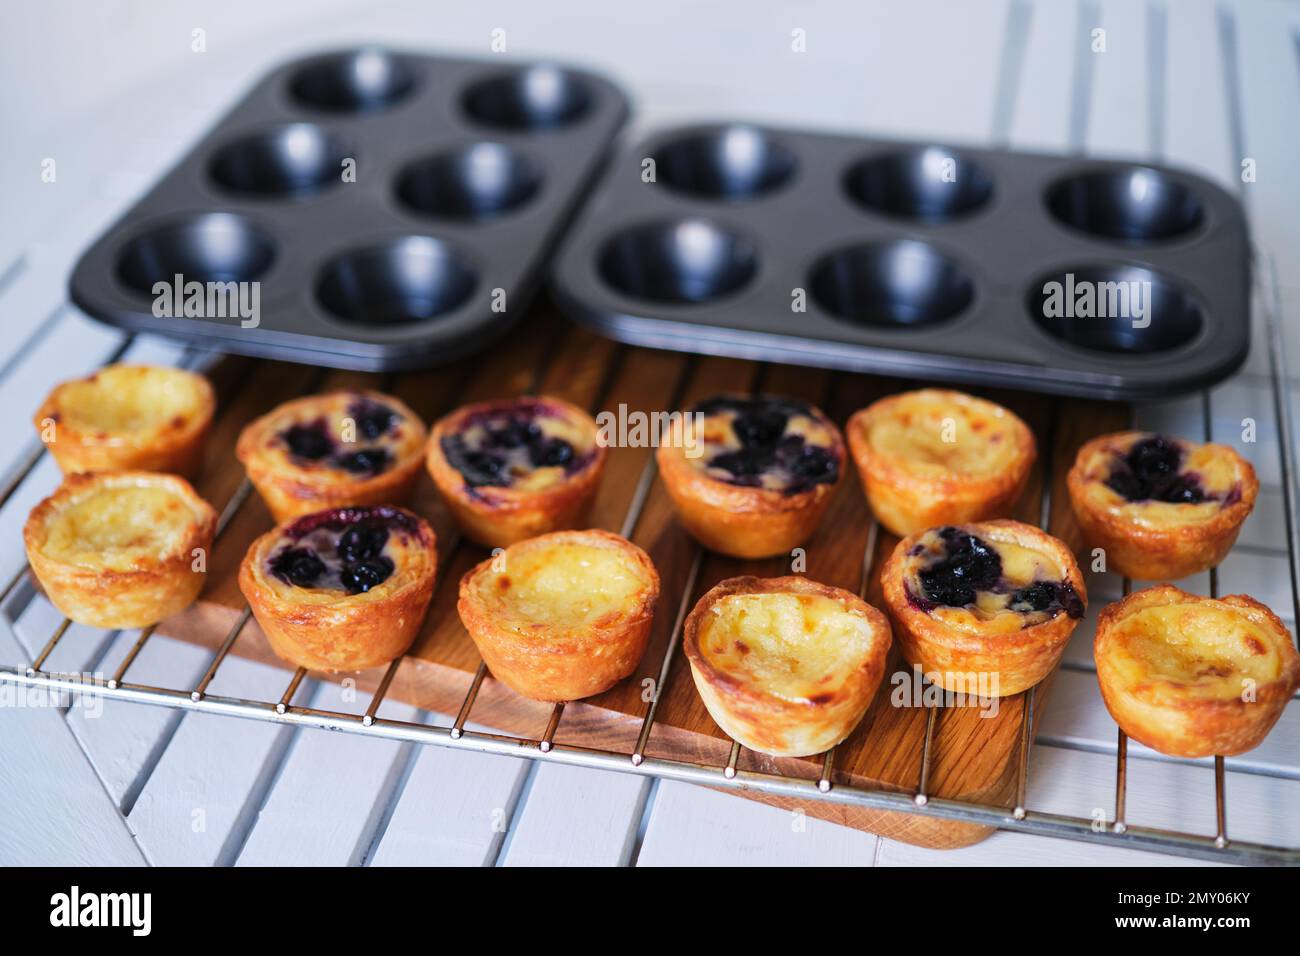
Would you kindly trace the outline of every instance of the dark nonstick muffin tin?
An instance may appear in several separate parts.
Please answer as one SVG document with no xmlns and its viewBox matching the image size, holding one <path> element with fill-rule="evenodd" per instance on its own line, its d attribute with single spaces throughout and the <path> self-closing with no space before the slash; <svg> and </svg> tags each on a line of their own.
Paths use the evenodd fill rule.
<svg viewBox="0 0 1300 956">
<path fill-rule="evenodd" d="M 72 298 L 86 313 L 117 326 L 180 338 L 228 351 L 370 371 L 424 367 L 479 350 L 506 332 L 521 315 L 542 277 L 546 260 L 602 164 L 629 111 L 623 92 L 593 73 L 547 64 L 459 59 L 364 48 L 317 55 L 284 65 L 260 80 L 162 180 L 84 253 L 70 280 Z M 238 316 L 172 317 L 155 315 L 155 282 L 173 283 L 178 273 L 188 282 L 259 282 L 259 325 L 245 329 Z M 355 159 L 355 181 L 344 182 L 344 162 Z"/>
<path fill-rule="evenodd" d="M 663 348 L 930 379 L 1113 399 L 1157 398 L 1208 386 L 1239 368 L 1249 351 L 1250 257 L 1245 219 L 1235 198 L 1202 177 L 1163 167 L 720 124 L 663 130 L 617 158 L 558 253 L 552 273 L 553 293 L 569 315 L 618 340 Z M 1123 312 L 1122 292 L 1139 291 L 1124 315 L 1103 317 L 1059 316 L 1066 297 L 1086 311 L 1085 287 L 1105 298 L 1108 312 Z M 1047 315 L 1042 303 L 1054 280 L 1061 284 Z"/>
</svg>

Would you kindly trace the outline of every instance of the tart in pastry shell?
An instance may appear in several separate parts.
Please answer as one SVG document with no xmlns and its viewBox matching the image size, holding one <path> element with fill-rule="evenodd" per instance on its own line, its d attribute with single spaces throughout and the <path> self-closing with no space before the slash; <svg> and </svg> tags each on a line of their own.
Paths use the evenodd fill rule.
<svg viewBox="0 0 1300 956">
<path fill-rule="evenodd" d="M 457 608 L 462 621 L 494 677 L 525 697 L 544 701 L 569 701 L 601 693 L 633 672 L 645 648 L 658 600 L 660 580 L 648 554 L 622 537 L 600 530 L 554 532 L 517 543 L 468 571 L 460 582 Z"/>
<path fill-rule="evenodd" d="M 855 414 L 847 425 L 847 439 L 870 506 L 881 523 L 894 534 L 904 536 L 936 526 L 1005 517 L 1012 512 L 1025 487 L 1037 455 L 1033 434 L 1021 419 L 1000 405 L 959 392 L 933 388 L 887 396 Z"/>
<path fill-rule="evenodd" d="M 749 749 L 778 756 L 805 756 L 824 752 L 848 737 L 870 706 L 882 678 L 891 641 L 890 625 L 884 615 L 852 593 L 795 576 L 773 578 L 739 577 L 725 580 L 704 595 L 684 622 L 683 645 L 699 693 L 714 721 L 732 738 Z"/>
<path fill-rule="evenodd" d="M 1126 735 L 1161 753 L 1187 758 L 1239 754 L 1256 747 L 1273 727 L 1300 682 L 1300 662 L 1291 635 L 1273 612 L 1248 596 L 1236 595 L 1215 599 L 1190 594 L 1170 585 L 1160 585 L 1133 593 L 1101 611 L 1094 646 L 1098 680 L 1105 705 Z"/>
<path fill-rule="evenodd" d="M 1012 520 L 996 520 L 931 530 L 901 539 L 882 570 L 882 591 L 902 656 L 932 681 L 950 691 L 1000 697 L 1012 696 L 1039 683 L 1054 669 L 1085 610 L 1087 597 L 1083 577 L 1067 545 L 1035 527 Z M 998 554 L 999 569 L 995 583 L 974 589 L 973 601 L 949 606 L 928 597 L 921 576 L 945 558 L 941 542 L 945 534 L 960 541 L 969 535 Z M 1051 595 L 1044 609 L 1033 610 L 1033 593 Z M 969 567 L 959 572 L 967 578 L 979 575 Z"/>
<path fill-rule="evenodd" d="M 34 424 L 64 474 L 128 470 L 175 473 L 192 479 L 199 471 L 215 408 L 214 389 L 203 375 L 176 368 L 119 364 L 105 367 L 87 377 L 62 383 L 51 392 L 34 415 Z"/>
<path fill-rule="evenodd" d="M 147 627 L 189 606 L 201 592 L 217 519 L 216 511 L 181 477 L 147 472 L 124 471 L 68 475 L 58 489 L 33 510 L 24 528 L 24 540 L 30 565 L 52 603 L 65 615 L 78 623 L 110 630 Z"/>
<path fill-rule="evenodd" d="M 489 401 L 461 407 L 434 424 L 427 446 L 427 469 L 463 532 L 472 540 L 487 547 L 503 547 L 540 534 L 577 527 L 584 523 L 604 471 L 607 450 L 598 440 L 598 425 L 586 412 L 571 403 L 549 396 Z M 548 464 L 547 450 L 558 449 L 563 460 Z M 516 436 L 507 448 L 505 433 L 513 429 Z"/>
<path fill-rule="evenodd" d="M 247 425 L 239 436 L 235 453 L 277 522 L 324 510 L 343 507 L 401 503 L 409 499 L 418 476 L 427 429 L 412 410 L 396 398 L 371 391 L 340 391 L 288 401 Z"/>
<path fill-rule="evenodd" d="M 329 510 L 293 519 L 254 540 L 239 569 L 239 586 L 276 655 L 292 664 L 321 672 L 355 671 L 386 664 L 403 655 L 418 634 L 432 596 L 437 566 L 436 542 L 433 530 L 420 516 L 390 505 Z M 376 553 L 390 562 L 391 572 L 384 580 L 359 593 L 343 589 L 336 578 L 342 538 L 350 529 L 383 528 L 386 536 Z M 322 570 L 323 581 L 298 584 L 278 570 L 277 559 L 294 549 L 313 549 L 325 564 L 336 564 L 333 575 Z"/>
<path fill-rule="evenodd" d="M 805 543 L 817 529 L 842 476 L 845 454 L 843 439 L 837 427 L 822 411 L 808 404 L 774 396 L 720 396 L 703 402 L 676 419 L 655 454 L 659 472 L 682 526 L 707 549 L 746 560 L 781 555 Z M 784 425 L 763 448 L 738 438 L 737 423 L 746 413 L 730 406 L 775 410 L 785 417 Z M 792 471 L 772 453 L 782 441 L 793 441 L 807 454 L 816 455 L 818 474 L 811 480 Z M 757 451 L 760 458 L 758 473 L 732 477 L 718 462 Z"/>
<path fill-rule="evenodd" d="M 1259 486 L 1253 466 L 1228 445 L 1193 443 L 1134 431 L 1101 436 L 1083 445 L 1066 479 L 1072 507 L 1089 546 L 1104 548 L 1108 570 L 1136 580 L 1178 580 L 1218 565 L 1235 544 L 1241 526 L 1254 508 Z M 1198 501 L 1131 500 L 1110 485 L 1119 483 L 1113 473 L 1125 468 L 1124 459 L 1137 443 L 1159 440 L 1179 449 L 1182 457 L 1174 477 L 1195 476 Z"/>
</svg>

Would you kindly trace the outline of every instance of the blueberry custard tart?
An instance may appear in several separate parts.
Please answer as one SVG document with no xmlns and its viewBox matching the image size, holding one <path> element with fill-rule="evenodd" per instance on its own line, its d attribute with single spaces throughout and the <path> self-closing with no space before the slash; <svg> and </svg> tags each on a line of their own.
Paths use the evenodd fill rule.
<svg viewBox="0 0 1300 956">
<path fill-rule="evenodd" d="M 462 406 L 435 424 L 428 443 L 426 467 L 465 535 L 486 547 L 503 547 L 539 534 L 578 527 L 585 519 L 603 474 L 607 451 L 599 441 L 597 424 L 585 411 L 561 399 L 545 396 L 527 396 Z"/>
<path fill-rule="evenodd" d="M 725 395 L 704 400 L 685 410 L 656 452 L 660 474 L 683 527 L 707 549 L 740 558 L 759 558 L 785 554 L 808 540 L 817 528 L 844 471 L 845 447 L 839 430 L 823 412 L 808 403 L 785 397 Z"/>
<path fill-rule="evenodd" d="M 1068 489 L 1074 513 L 1090 547 L 1103 548 L 1108 570 L 1137 580 L 1177 580 L 1214 567 L 1228 554 L 1254 505 L 1260 488 L 1253 466 L 1228 445 L 1200 444 L 1154 433 L 1135 431 L 1104 435 L 1083 445 L 1068 475 Z"/>
<path fill-rule="evenodd" d="M 1024 490 L 1037 455 L 1035 438 L 1026 424 L 1006 407 L 957 391 L 926 389 L 886 397 L 853 415 L 847 426 L 848 442 L 870 506 L 881 524 L 896 535 L 903 536 L 940 525 L 1009 517 Z"/>
<path fill-rule="evenodd" d="M 67 617 L 79 623 L 105 629 L 141 628 L 154 624 L 188 607 L 201 592 L 217 520 L 216 512 L 182 477 L 133 470 L 69 475 L 55 492 L 32 511 L 22 533 L 30 565 L 50 601 Z"/>
<path fill-rule="evenodd" d="M 437 563 L 435 533 L 422 518 L 400 507 L 381 505 L 330 509 L 291 519 L 253 541 L 239 568 L 239 586 L 276 655 L 292 664 L 318 671 L 355 671 L 386 664 L 403 655 L 419 632 L 433 592 Z"/>
<path fill-rule="evenodd" d="M 64 474 L 134 470 L 173 473 L 192 479 L 199 471 L 215 410 L 215 396 L 211 384 L 202 375 L 178 368 L 117 364 L 106 367 L 86 377 L 62 383 L 51 392 L 34 415 L 34 425 Z"/>
<path fill-rule="evenodd" d="M 1300 683 L 1300 663 L 1291 634 L 1274 612 L 1245 594 L 1216 598 L 1192 595 L 1168 584 L 1135 592 L 1101 611 L 1094 646 L 1098 682 L 1108 711 L 1127 735 L 1161 753 L 1184 758 L 1237 755 L 1257 746 L 1276 723 Z"/>
<path fill-rule="evenodd" d="M 714 721 L 732 738 L 751 750 L 778 756 L 807 756 L 824 752 L 847 738 L 868 710 L 883 676 L 892 638 L 886 616 L 854 594 L 798 576 L 772 578 L 738 577 L 722 581 L 702 597 L 685 621 L 682 644 L 698 691 Z"/>
<path fill-rule="evenodd" d="M 427 431 L 418 416 L 398 399 L 372 391 L 340 391 L 288 401 L 246 426 L 237 441 L 236 455 L 277 521 L 332 508 L 404 502 L 411 496 L 419 471 Z"/>
<path fill-rule="evenodd" d="M 894 635 L 906 661 L 944 689 L 994 697 L 1014 695 L 1039 683 L 1054 669 L 1086 607 L 1086 592 L 1081 573 L 1067 545 L 1035 527 L 1012 520 L 935 527 L 901 540 L 882 570 L 881 584 L 886 607 L 894 625 Z"/>
</svg>

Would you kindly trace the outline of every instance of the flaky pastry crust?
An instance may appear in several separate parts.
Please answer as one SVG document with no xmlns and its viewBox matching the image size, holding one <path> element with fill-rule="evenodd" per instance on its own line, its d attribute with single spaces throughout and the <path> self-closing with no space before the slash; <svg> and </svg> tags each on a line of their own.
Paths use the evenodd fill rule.
<svg viewBox="0 0 1300 956">
<path fill-rule="evenodd" d="M 32 421 L 64 474 L 130 470 L 175 473 L 191 479 L 198 473 L 215 410 L 215 394 L 207 379 L 196 373 L 176 368 L 120 364 L 107 366 L 86 377 L 61 383 L 50 393 L 37 410 Z"/>
<path fill-rule="evenodd" d="M 714 478 L 692 463 L 682 436 L 688 420 L 678 417 L 655 452 L 658 471 L 683 527 L 707 549 L 746 560 L 786 554 L 807 541 L 816 531 L 842 477 L 846 455 L 842 435 L 832 421 L 819 409 L 808 407 L 829 452 L 835 457 L 837 470 L 834 481 L 814 484 L 807 489 L 790 494 L 780 490 L 735 484 Z"/>
<path fill-rule="evenodd" d="M 217 519 L 216 513 L 185 480 L 173 475 L 134 471 L 68 475 L 56 491 L 32 511 L 22 532 L 29 562 L 51 602 L 70 619 L 89 626 L 108 629 L 129 629 L 149 626 L 191 605 L 201 591 Z"/>
<path fill-rule="evenodd" d="M 764 579 L 746 576 L 725 580 L 705 594 L 685 620 L 682 642 L 698 692 L 715 722 L 735 740 L 749 749 L 778 756 L 806 756 L 827 751 L 849 735 L 869 708 L 883 675 L 891 638 L 890 624 L 882 613 L 850 592 L 795 576 Z"/>
<path fill-rule="evenodd" d="M 1231 756 L 1253 749 L 1267 736 L 1300 683 L 1300 660 L 1291 634 L 1272 611 L 1249 596 L 1236 595 L 1215 599 L 1189 594 L 1169 584 L 1137 591 L 1101 611 L 1094 646 L 1098 680 L 1106 707 L 1126 735 L 1161 753 L 1180 757 Z"/>
<path fill-rule="evenodd" d="M 923 537 L 924 532 L 901 539 L 881 571 L 882 592 L 898 645 L 908 663 L 921 669 L 926 678 L 950 691 L 972 693 L 972 675 L 988 678 L 977 682 L 990 696 L 1007 697 L 1028 689 L 1045 679 L 1058 663 L 1079 620 L 1062 610 L 1042 622 L 1010 631 L 991 622 L 986 627 L 973 615 L 966 615 L 962 627 L 943 620 L 909 599 L 908 584 L 913 558 L 910 553 Z M 1012 520 L 1003 519 L 955 526 L 996 546 L 1006 542 L 1045 557 L 1086 607 L 1087 595 L 1083 576 L 1066 544 L 1036 527 Z"/>
<path fill-rule="evenodd" d="M 480 402 L 460 407 L 434 424 L 427 446 L 426 466 L 445 502 L 467 537 L 485 547 L 504 547 L 537 535 L 578 527 L 585 521 L 604 472 L 608 450 L 597 441 L 598 425 L 585 410 L 552 395 Z M 547 415 L 562 419 L 576 438 L 580 437 L 589 459 L 579 469 L 544 488 L 521 488 L 505 486 L 472 486 L 448 460 L 442 446 L 443 438 L 460 432 L 471 419 L 522 405 L 537 406 Z"/>
<path fill-rule="evenodd" d="M 304 397 L 286 402 L 244 427 L 236 444 L 236 455 L 277 522 L 331 508 L 402 503 L 410 498 L 418 476 L 427 429 L 416 413 L 395 397 L 372 391 L 352 390 Z M 392 457 L 392 463 L 376 474 L 361 475 L 324 463 L 298 461 L 287 449 L 281 435 L 293 425 L 305 425 L 323 419 L 331 431 L 340 431 L 343 422 L 352 418 L 351 408 L 359 399 L 378 403 L 397 414 L 393 432 L 380 440 Z M 373 443 L 355 433 L 345 449 L 358 449 Z"/>
<path fill-rule="evenodd" d="M 568 701 L 600 694 L 633 672 L 645 648 L 659 597 L 659 575 L 646 552 L 620 536 L 599 530 L 553 532 L 516 543 L 468 571 L 461 579 L 457 607 L 460 618 L 494 677 L 525 697 L 545 701 Z"/>
<path fill-rule="evenodd" d="M 1235 544 L 1241 526 L 1254 508 L 1260 485 L 1252 465 L 1228 445 L 1183 443 L 1195 453 L 1235 476 L 1239 489 L 1234 502 L 1220 504 L 1216 501 L 1206 514 L 1206 505 L 1145 504 L 1126 501 L 1104 484 L 1113 458 L 1150 433 L 1134 431 L 1103 435 L 1082 445 L 1066 480 L 1073 511 L 1089 546 L 1104 549 L 1108 571 L 1137 580 L 1178 580 L 1219 565 Z M 1143 512 L 1155 507 L 1159 521 L 1143 521 Z"/>
<path fill-rule="evenodd" d="M 1028 426 L 1012 412 L 992 402 L 956 391 L 927 389 L 887 396 L 854 414 L 846 427 L 848 443 L 870 506 L 884 527 L 903 537 L 932 527 L 1005 517 L 1011 513 L 1024 490 L 1037 456 L 1036 442 Z"/>
<path fill-rule="evenodd" d="M 390 663 L 405 653 L 418 634 L 433 593 L 437 564 L 436 535 L 420 516 L 395 506 L 382 509 L 402 515 L 410 528 L 404 533 L 391 536 L 388 552 L 395 564 L 393 574 L 379 585 L 357 595 L 324 588 L 299 587 L 282 580 L 268 570 L 268 559 L 292 537 L 295 524 L 312 520 L 314 515 L 291 519 L 253 541 L 239 568 L 239 587 L 276 655 L 297 666 L 324 672 L 357 671 Z"/>
</svg>

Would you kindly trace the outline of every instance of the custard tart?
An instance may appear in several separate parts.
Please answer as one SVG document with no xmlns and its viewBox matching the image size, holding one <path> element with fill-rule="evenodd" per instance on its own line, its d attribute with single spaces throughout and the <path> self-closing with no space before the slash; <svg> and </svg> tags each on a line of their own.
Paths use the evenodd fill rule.
<svg viewBox="0 0 1300 956">
<path fill-rule="evenodd" d="M 383 505 L 332 509 L 292 519 L 253 541 L 239 569 L 239 586 L 276 655 L 295 665 L 318 671 L 356 671 L 389 663 L 404 654 L 418 633 L 433 593 L 437 563 L 435 533 L 421 517 L 398 507 Z"/>
<path fill-rule="evenodd" d="M 515 543 L 467 572 L 460 581 L 457 611 L 493 676 L 524 697 L 545 701 L 570 701 L 602 693 L 633 672 L 645 648 L 658 600 L 660 579 L 647 553 L 622 537 L 600 530 L 554 532 Z"/>
<path fill-rule="evenodd" d="M 817 528 L 843 472 L 845 449 L 839 430 L 822 411 L 802 401 L 775 396 L 722 395 L 701 401 L 676 419 L 656 454 L 659 471 L 683 527 L 707 549 L 740 558 L 758 558 L 786 554 L 807 541 Z"/>
<path fill-rule="evenodd" d="M 603 474 L 607 451 L 599 441 L 597 424 L 585 411 L 563 400 L 545 396 L 527 396 L 462 406 L 435 424 L 428 444 L 427 467 L 436 485 L 466 536 L 487 547 L 503 547 L 532 536 L 579 526 L 584 521 Z"/>
<path fill-rule="evenodd" d="M 1232 756 L 1255 748 L 1273 727 L 1300 683 L 1300 663 L 1291 634 L 1272 611 L 1248 596 L 1236 595 L 1215 599 L 1190 594 L 1170 585 L 1160 585 L 1133 593 L 1101 611 L 1094 646 L 1097 674 L 1104 703 L 1126 735 L 1161 753 L 1179 757 Z"/>
<path fill-rule="evenodd" d="M 34 425 L 64 474 L 132 470 L 173 473 L 192 478 L 199 472 L 215 409 L 215 397 L 210 383 L 201 375 L 177 368 L 119 364 L 106 367 L 88 376 L 57 385 L 34 414 Z"/>
<path fill-rule="evenodd" d="M 1021 419 L 1000 405 L 956 391 L 928 389 L 889 396 L 854 414 L 847 426 L 848 443 L 871 508 L 884 527 L 900 537 L 940 525 L 1007 517 L 1012 512 L 1026 485 L 1037 454 L 1033 434 Z"/>
<path fill-rule="evenodd" d="M 1036 685 L 1054 669 L 1086 608 L 1086 590 L 1080 570 L 1066 544 L 1035 527 L 1008 519 L 934 528 L 901 540 L 884 566 L 881 579 L 885 602 L 902 655 L 928 679 L 949 691 L 975 693 L 982 697 L 1008 697 Z"/>
<path fill-rule="evenodd" d="M 372 391 L 341 391 L 288 401 L 246 426 L 239 437 L 235 453 L 278 523 L 299 515 L 335 508 L 405 502 L 410 497 L 419 474 L 426 430 L 418 416 L 398 399 Z"/>
<path fill-rule="evenodd" d="M 1090 546 L 1104 549 L 1108 571 L 1138 580 L 1177 580 L 1218 565 L 1229 552 L 1255 503 L 1259 487 L 1253 466 L 1228 445 L 1202 444 L 1148 432 L 1132 431 L 1101 436 L 1083 445 L 1068 476 L 1068 490 L 1076 518 Z"/>
<path fill-rule="evenodd" d="M 217 519 L 216 511 L 183 479 L 173 475 L 134 471 L 68 475 L 56 491 L 33 510 L 24 527 L 24 541 L 30 565 L 51 603 L 69 619 L 89 626 L 108 629 L 146 628 L 189 606 L 201 591 Z"/>
<path fill-rule="evenodd" d="M 736 741 L 751 750 L 779 756 L 806 756 L 830 750 L 850 734 L 869 708 L 883 675 L 892 633 L 884 615 L 852 593 L 795 576 L 772 578 L 738 577 L 721 582 L 702 597 L 684 622 L 683 645 L 698 692 L 715 722 Z"/>
</svg>

